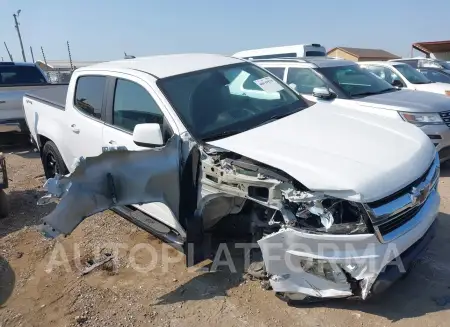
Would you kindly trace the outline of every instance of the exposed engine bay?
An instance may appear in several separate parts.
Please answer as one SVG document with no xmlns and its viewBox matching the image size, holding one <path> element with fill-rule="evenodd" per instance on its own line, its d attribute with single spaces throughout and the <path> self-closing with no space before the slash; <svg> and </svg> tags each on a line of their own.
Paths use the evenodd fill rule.
<svg viewBox="0 0 450 327">
<path fill-rule="evenodd" d="M 257 214 L 259 220 L 265 222 L 268 228 L 273 231 L 273 226 L 287 226 L 296 227 L 309 232 L 314 233 L 351 234 L 368 232 L 366 220 L 368 219 L 363 208 L 360 204 L 327 196 L 322 193 L 310 191 L 300 183 L 294 180 L 283 172 L 233 153 L 226 152 L 210 153 L 204 152 L 202 158 L 202 189 L 214 193 L 224 193 L 228 196 L 235 195 L 236 197 L 249 199 L 261 206 L 257 211 L 265 214 Z"/>
<path fill-rule="evenodd" d="M 106 209 L 134 204 L 157 202 L 164 203 L 180 221 L 195 213 L 184 208 L 193 205 L 196 214 L 200 213 L 203 229 L 207 232 L 220 224 L 227 224 L 229 216 L 240 214 L 244 223 L 242 228 L 252 235 L 252 242 L 257 243 L 262 255 L 262 262 L 255 262 L 253 276 L 268 280 L 272 289 L 283 297 L 294 300 L 304 300 L 356 296 L 365 299 L 382 269 L 402 253 L 410 244 L 398 242 L 391 251 L 388 244 L 381 244 L 374 233 L 368 214 L 362 204 L 328 196 L 324 192 L 312 191 L 282 171 L 228 151 L 207 146 L 197 147 L 197 156 L 189 155 L 183 162 L 179 162 L 179 146 L 172 138 L 161 150 L 143 151 L 129 151 L 125 149 L 108 148 L 99 156 L 79 159 L 73 172 L 69 175 L 52 178 L 46 182 L 48 194 L 39 200 L 40 204 L 59 201 L 57 208 L 43 219 L 44 223 L 42 230 L 47 236 L 55 237 L 60 234 L 70 234 L 83 219 Z M 424 229 L 414 229 L 409 236 L 419 241 L 428 227 L 424 225 Z M 187 179 L 195 179 L 194 183 L 186 182 L 184 171 L 196 167 Z M 188 244 L 190 230 L 186 226 L 187 238 L 184 242 Z M 430 224 L 434 219 L 431 215 L 424 224 Z M 435 200 L 429 206 L 439 206 Z M 197 198 L 197 204 L 191 202 Z"/>
</svg>

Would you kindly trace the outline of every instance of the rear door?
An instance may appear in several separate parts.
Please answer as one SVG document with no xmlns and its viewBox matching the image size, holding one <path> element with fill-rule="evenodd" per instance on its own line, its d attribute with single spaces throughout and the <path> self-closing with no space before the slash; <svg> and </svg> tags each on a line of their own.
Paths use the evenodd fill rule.
<svg viewBox="0 0 450 327">
<path fill-rule="evenodd" d="M 102 152 L 102 139 L 104 111 L 105 101 L 104 101 L 106 86 L 106 76 L 96 75 L 83 75 L 77 78 L 73 99 L 71 103 L 67 103 L 66 106 L 71 106 L 71 110 L 67 110 L 67 118 L 66 125 L 64 129 L 65 133 L 66 146 L 64 146 L 64 156 L 68 162 L 66 162 L 67 168 L 72 171 L 71 167 L 75 159 L 82 157 L 91 157 L 100 155 Z"/>
<path fill-rule="evenodd" d="M 137 124 L 148 123 L 158 123 L 161 127 L 163 134 L 164 141 L 167 142 L 174 134 L 167 120 L 156 99 L 156 95 L 147 83 L 134 76 L 117 74 L 117 77 L 110 77 L 108 80 L 108 91 L 105 124 L 102 135 L 102 147 L 124 147 L 129 150 L 138 151 L 149 150 L 149 147 L 142 147 L 135 144 L 132 136 L 134 128 Z M 168 227 L 177 231 L 182 238 L 186 236 L 185 230 L 168 206 L 164 203 L 160 201 L 156 201 L 148 204 L 135 204 L 132 206 L 140 210 L 132 212 L 133 218 L 139 221 L 145 229 L 158 228 L 162 233 Z M 149 215 L 165 226 L 155 226 L 154 220 L 148 217 Z"/>
</svg>

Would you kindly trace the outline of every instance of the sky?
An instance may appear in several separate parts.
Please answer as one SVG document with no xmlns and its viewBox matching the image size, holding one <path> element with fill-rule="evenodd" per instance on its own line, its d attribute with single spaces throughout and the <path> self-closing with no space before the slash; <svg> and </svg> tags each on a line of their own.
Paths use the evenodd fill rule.
<svg viewBox="0 0 450 327">
<path fill-rule="evenodd" d="M 12 14 L 20 9 L 19 23 L 27 59 L 31 61 L 30 46 L 33 47 L 35 61 L 42 58 L 41 45 L 47 60 L 68 60 L 66 41 L 69 41 L 73 60 L 111 60 L 123 58 L 124 53 L 140 56 L 175 53 L 198 52 L 229 54 L 248 49 L 308 43 L 320 43 L 328 49 L 337 46 L 345 46 L 367 48 L 381 48 L 403 57 L 409 56 L 412 42 L 444 40 L 450 40 L 450 0 L 377 0 L 324 0 L 320 1 L 294 0 L 209 0 L 24 0 L 0 0 L 0 56 L 9 61 L 3 42 L 6 42 L 15 61 L 21 60 L 21 52 Z"/>
</svg>

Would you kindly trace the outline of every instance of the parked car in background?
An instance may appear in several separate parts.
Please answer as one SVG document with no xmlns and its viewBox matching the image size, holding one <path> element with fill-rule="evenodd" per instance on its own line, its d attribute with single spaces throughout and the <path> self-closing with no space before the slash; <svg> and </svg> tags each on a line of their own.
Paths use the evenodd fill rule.
<svg viewBox="0 0 450 327">
<path fill-rule="evenodd" d="M 37 65 L 29 63 L 0 62 L 0 132 L 23 132 L 28 133 L 28 129 L 25 121 L 22 102 L 24 94 L 28 91 L 49 87 L 51 85 L 46 75 Z"/>
<path fill-rule="evenodd" d="M 401 62 L 360 62 L 359 64 L 363 67 L 368 69 L 381 78 L 390 84 L 396 87 L 414 90 L 430 92 L 441 94 L 450 95 L 450 85 L 445 83 L 434 82 L 425 77 L 425 76 L 409 65 Z"/>
<path fill-rule="evenodd" d="M 206 241 L 221 242 L 214 235 L 227 230 L 227 243 L 240 234 L 251 244 L 257 243 L 263 260 L 256 272 L 258 276 L 267 276 L 274 291 L 286 299 L 305 300 L 360 295 L 364 300 L 369 294 L 381 292 L 403 275 L 389 263 L 402 262 L 406 271 L 433 238 L 440 199 L 437 189 L 440 167 L 435 148 L 425 134 L 410 124 L 341 107 L 332 108 L 327 102 L 309 103 L 284 83 L 253 63 L 236 58 L 204 54 L 180 54 L 121 60 L 82 68 L 75 71 L 67 89 L 53 89 L 54 95 L 38 91 L 25 95 L 23 101 L 27 122 L 42 155 L 49 195 L 62 199 L 53 212 L 46 216 L 41 230 L 47 235 L 70 234 L 84 218 L 112 207 L 134 223 L 185 251 L 188 266 L 209 258 L 214 248 Z M 65 173 L 69 171 L 73 174 L 53 177 L 56 172 Z M 332 245 L 323 252 L 323 243 Z M 54 162 L 58 170 L 47 164 Z"/>
<path fill-rule="evenodd" d="M 278 47 L 274 47 L 257 49 L 241 51 L 234 54 L 233 57 L 239 58 L 250 59 L 265 59 L 285 57 L 309 57 L 326 56 L 326 48 L 319 44 L 301 44 L 299 45 L 295 45 Z"/>
<path fill-rule="evenodd" d="M 398 120 L 403 120 L 414 124 L 422 129 L 434 143 L 442 161 L 450 159 L 450 97 L 429 92 L 421 92 L 395 88 L 384 80 L 377 77 L 368 70 L 360 67 L 352 61 L 322 58 L 294 58 L 290 59 L 253 60 L 253 62 L 263 67 L 291 86 L 304 97 L 311 101 L 327 103 L 354 109 L 364 112 L 388 117 Z M 244 86 L 250 87 L 252 83 L 245 83 Z"/>
<path fill-rule="evenodd" d="M 404 58 L 402 59 L 393 59 L 388 61 L 393 62 L 402 62 L 408 64 L 414 68 L 418 69 L 423 68 L 432 68 L 444 71 L 445 72 L 450 74 L 450 63 L 443 60 L 436 59 L 432 58 Z"/>
</svg>

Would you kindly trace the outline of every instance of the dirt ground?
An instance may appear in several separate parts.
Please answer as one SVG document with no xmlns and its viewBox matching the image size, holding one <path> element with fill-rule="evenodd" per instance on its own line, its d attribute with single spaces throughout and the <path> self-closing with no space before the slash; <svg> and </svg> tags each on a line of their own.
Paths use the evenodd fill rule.
<svg viewBox="0 0 450 327">
<path fill-rule="evenodd" d="M 370 326 L 449 326 L 450 316 L 450 168 L 443 167 L 440 188 L 442 199 L 438 233 L 426 255 L 406 278 L 397 283 L 381 297 L 367 301 L 337 300 L 314 305 L 290 306 L 276 297 L 273 292 L 264 290 L 258 281 L 246 280 L 241 273 L 215 272 L 204 273 L 187 271 L 182 260 L 171 264 L 180 254 L 112 212 L 108 211 L 85 220 L 73 234 L 60 240 L 46 240 L 35 230 L 39 220 L 53 209 L 53 205 L 37 206 L 36 201 L 42 195 L 43 173 L 38 155 L 30 149 L 8 149 L 2 149 L 6 154 L 10 185 L 8 192 L 11 212 L 9 217 L 0 221 L 0 327 L 37 326 L 218 326 L 333 326 L 337 327 Z M 135 244 L 151 244 L 156 250 L 157 265 L 150 272 L 144 273 L 132 269 L 129 258 Z M 121 250 L 115 259 L 83 276 L 80 273 L 87 261 L 93 258 L 93 251 L 100 248 L 103 252 L 111 252 L 110 242 L 122 243 L 129 248 Z M 155 253 L 136 251 L 136 264 L 145 265 L 155 259 Z M 57 260 L 62 260 L 65 254 L 69 265 L 51 266 Z"/>
</svg>

